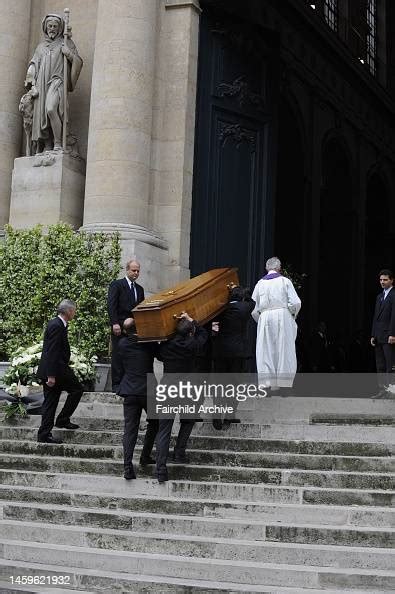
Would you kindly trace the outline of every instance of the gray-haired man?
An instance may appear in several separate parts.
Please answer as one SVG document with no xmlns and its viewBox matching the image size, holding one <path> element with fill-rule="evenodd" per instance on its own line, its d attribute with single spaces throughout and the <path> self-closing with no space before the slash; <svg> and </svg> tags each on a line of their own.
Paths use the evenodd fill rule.
<svg viewBox="0 0 395 594">
<path fill-rule="evenodd" d="M 74 318 L 76 310 L 76 303 L 68 299 L 64 299 L 57 308 L 58 316 L 49 321 L 45 331 L 42 354 L 37 374 L 43 381 L 44 401 L 42 408 L 42 419 L 38 434 L 38 441 L 46 443 L 61 443 L 61 441 L 53 438 L 51 432 L 54 425 L 55 415 L 59 400 L 62 391 L 67 391 L 68 395 L 64 405 L 56 420 L 56 426 L 60 428 L 77 429 L 78 425 L 71 423 L 70 418 L 76 409 L 78 405 L 83 392 L 83 388 L 69 365 L 70 357 L 70 348 L 67 333 L 67 323 Z"/>
</svg>

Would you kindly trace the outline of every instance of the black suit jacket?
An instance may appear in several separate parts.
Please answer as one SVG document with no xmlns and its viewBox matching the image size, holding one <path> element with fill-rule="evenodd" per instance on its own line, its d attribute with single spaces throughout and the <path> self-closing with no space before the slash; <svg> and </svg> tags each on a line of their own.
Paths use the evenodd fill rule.
<svg viewBox="0 0 395 594">
<path fill-rule="evenodd" d="M 195 332 L 194 336 L 184 336 L 176 335 L 167 341 L 162 343 L 159 348 L 158 358 L 163 362 L 164 374 L 173 373 L 188 373 L 194 371 L 195 358 L 204 346 L 208 338 L 208 333 L 205 328 L 195 324 Z"/>
<path fill-rule="evenodd" d="M 395 336 L 395 288 L 392 288 L 388 294 L 385 300 L 383 300 L 383 293 L 379 294 L 376 300 L 375 310 L 373 319 L 371 336 L 377 340 L 375 342 L 384 344 L 388 342 L 388 336 Z"/>
<path fill-rule="evenodd" d="M 117 393 L 122 396 L 147 396 L 147 373 L 153 374 L 153 363 L 157 348 L 156 343 L 138 343 L 134 336 L 125 336 L 119 339 L 118 351 L 121 358 L 124 370 L 123 375 Z"/>
<path fill-rule="evenodd" d="M 144 300 L 144 290 L 142 286 L 136 283 L 135 284 L 137 295 L 137 302 L 135 299 L 133 292 L 130 288 L 126 278 L 113 281 L 110 285 L 108 292 L 108 310 L 111 326 L 117 324 L 122 325 L 126 318 L 132 317 L 131 316 L 132 309 Z"/>
<path fill-rule="evenodd" d="M 248 301 L 238 301 L 229 303 L 224 311 L 218 316 L 219 328 L 218 334 L 213 340 L 213 358 L 244 357 L 248 357 L 247 342 L 247 328 L 251 317 L 251 313 L 256 303 L 252 300 Z"/>
<path fill-rule="evenodd" d="M 58 377 L 64 374 L 69 364 L 70 356 L 70 348 L 68 339 L 67 330 L 60 318 L 56 317 L 48 322 L 44 335 L 43 348 L 40 362 L 37 373 L 38 377 L 44 380 L 51 376 Z"/>
</svg>

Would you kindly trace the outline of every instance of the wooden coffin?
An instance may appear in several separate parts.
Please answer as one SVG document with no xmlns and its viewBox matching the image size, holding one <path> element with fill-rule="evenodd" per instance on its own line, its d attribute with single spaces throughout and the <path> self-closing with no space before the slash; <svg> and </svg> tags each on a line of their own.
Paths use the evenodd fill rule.
<svg viewBox="0 0 395 594">
<path fill-rule="evenodd" d="M 133 309 L 133 314 L 135 321 L 138 338 L 142 341 L 157 341 L 164 340 L 172 336 L 181 313 L 185 311 L 198 322 L 203 324 L 218 315 L 224 308 L 228 301 L 230 288 L 238 284 L 237 268 L 217 268 L 178 284 L 146 299 Z"/>
</svg>

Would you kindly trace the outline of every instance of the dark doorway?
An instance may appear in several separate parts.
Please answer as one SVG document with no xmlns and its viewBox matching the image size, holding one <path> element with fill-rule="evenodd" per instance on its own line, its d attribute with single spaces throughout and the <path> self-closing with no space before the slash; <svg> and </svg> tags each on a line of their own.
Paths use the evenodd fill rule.
<svg viewBox="0 0 395 594">
<path fill-rule="evenodd" d="M 339 342 L 348 341 L 353 330 L 352 325 L 352 300 L 355 296 L 352 290 L 355 272 L 352 264 L 354 260 L 353 251 L 355 232 L 355 215 L 353 211 L 352 198 L 353 187 L 350 161 L 341 141 L 332 138 L 325 143 L 323 151 L 323 183 L 321 193 L 320 239 L 320 254 L 318 304 L 319 319 L 327 323 L 329 334 Z"/>
<path fill-rule="evenodd" d="M 273 192 L 275 179 L 277 91 L 278 87 L 278 36 L 273 32 L 216 11 L 206 5 L 201 17 L 200 30 L 198 88 L 191 231 L 190 269 L 193 276 L 214 267 L 238 266 L 240 283 L 252 287 L 262 273 L 265 254 L 273 252 Z"/>
<path fill-rule="evenodd" d="M 393 239 L 390 229 L 390 208 L 387 188 L 380 175 L 374 172 L 369 179 L 367 185 L 366 222 L 365 257 L 365 310 L 366 330 L 370 332 L 370 324 L 374 308 L 376 296 L 381 291 L 378 279 L 380 269 L 386 268 L 393 269 L 394 263 L 394 252 Z"/>
<path fill-rule="evenodd" d="M 279 104 L 278 119 L 279 123 L 278 134 L 278 156 L 275 213 L 275 224 L 274 253 L 278 255 L 285 266 L 291 266 L 293 270 L 299 273 L 305 272 L 304 267 L 304 244 L 306 240 L 306 231 L 304 227 L 305 210 L 304 199 L 304 149 L 295 111 L 286 99 L 282 97 Z"/>
</svg>

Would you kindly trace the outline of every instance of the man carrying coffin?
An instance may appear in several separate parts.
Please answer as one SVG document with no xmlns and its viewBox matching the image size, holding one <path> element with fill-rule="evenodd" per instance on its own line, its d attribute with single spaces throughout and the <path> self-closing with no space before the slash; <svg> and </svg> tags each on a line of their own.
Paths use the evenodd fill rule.
<svg viewBox="0 0 395 594">
<path fill-rule="evenodd" d="M 124 336 L 119 340 L 118 351 L 124 371 L 119 384 L 117 393 L 123 398 L 124 426 L 123 446 L 124 452 L 124 479 L 129 480 L 136 478 L 132 462 L 134 450 L 137 440 L 141 414 L 143 410 L 147 411 L 147 374 L 153 374 L 153 363 L 156 350 L 156 344 L 150 343 L 137 343 L 137 336 L 133 333 L 134 325 L 134 318 L 128 318 L 124 321 L 123 328 Z M 150 457 L 160 421 L 148 419 L 148 423 L 142 451 L 140 458 L 140 465 L 145 466 L 156 462 Z"/>
<path fill-rule="evenodd" d="M 187 313 L 183 312 L 176 328 L 175 336 L 160 345 L 158 357 L 163 363 L 164 376 L 161 381 L 166 384 L 166 375 L 171 374 L 187 374 L 194 371 L 194 362 L 197 355 L 208 339 L 208 334 L 206 330 L 195 322 Z M 156 440 L 156 474 L 160 484 L 168 480 L 167 463 L 171 434 L 174 418 L 160 420 L 158 434 Z M 185 452 L 186 446 L 194 425 L 194 420 L 181 419 L 180 427 L 175 446 L 173 463 L 184 464 L 189 462 Z"/>
</svg>

